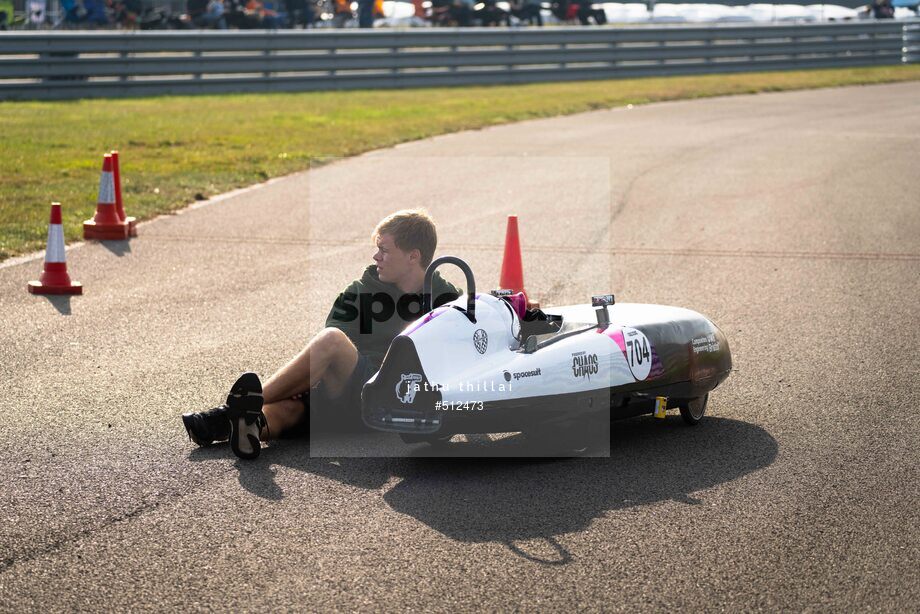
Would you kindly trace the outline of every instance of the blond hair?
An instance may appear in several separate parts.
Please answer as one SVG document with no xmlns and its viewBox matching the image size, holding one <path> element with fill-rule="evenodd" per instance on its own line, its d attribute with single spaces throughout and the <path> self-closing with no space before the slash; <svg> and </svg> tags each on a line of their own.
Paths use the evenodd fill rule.
<svg viewBox="0 0 920 614">
<path fill-rule="evenodd" d="M 432 260 L 437 244 L 437 235 L 434 222 L 426 210 L 420 209 L 404 209 L 396 212 L 386 217 L 378 223 L 372 234 L 372 240 L 376 241 L 379 236 L 387 234 L 392 236 L 397 247 L 404 251 L 419 250 L 421 257 L 421 266 L 426 269 Z"/>
</svg>

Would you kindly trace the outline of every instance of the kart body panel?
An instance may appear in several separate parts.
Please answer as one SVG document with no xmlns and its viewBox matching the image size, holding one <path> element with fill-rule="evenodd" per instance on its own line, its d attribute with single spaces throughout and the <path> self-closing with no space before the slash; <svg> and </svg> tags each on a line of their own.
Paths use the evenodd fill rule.
<svg viewBox="0 0 920 614">
<path fill-rule="evenodd" d="M 705 395 L 726 379 L 732 367 L 730 348 L 722 331 L 703 315 L 687 309 L 657 305 L 619 304 L 609 305 L 603 318 L 590 303 L 518 313 L 507 299 L 478 293 L 436 308 L 415 321 L 394 339 L 377 374 L 366 383 L 362 392 L 362 419 L 371 428 L 392 432 L 439 436 L 461 433 L 515 432 L 619 418 L 653 412 L 655 397 L 667 397 L 670 408 Z"/>
</svg>

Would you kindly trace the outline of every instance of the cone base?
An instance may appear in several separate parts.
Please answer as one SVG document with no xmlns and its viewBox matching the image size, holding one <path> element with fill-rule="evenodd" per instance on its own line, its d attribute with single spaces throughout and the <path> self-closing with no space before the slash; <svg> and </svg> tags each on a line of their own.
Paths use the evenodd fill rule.
<svg viewBox="0 0 920 614">
<path fill-rule="evenodd" d="M 127 222 L 118 224 L 98 224 L 93 220 L 88 220 L 83 223 L 84 239 L 89 240 L 126 240 L 129 236 L 129 225 Z"/>
<path fill-rule="evenodd" d="M 128 224 L 129 230 L 129 237 L 137 237 L 136 218 L 134 217 L 127 217 L 124 221 Z"/>
<path fill-rule="evenodd" d="M 28 290 L 30 294 L 41 295 L 82 295 L 83 291 L 82 283 L 77 282 L 73 282 L 68 286 L 58 286 L 44 285 L 39 281 L 30 281 L 28 284 Z"/>
</svg>

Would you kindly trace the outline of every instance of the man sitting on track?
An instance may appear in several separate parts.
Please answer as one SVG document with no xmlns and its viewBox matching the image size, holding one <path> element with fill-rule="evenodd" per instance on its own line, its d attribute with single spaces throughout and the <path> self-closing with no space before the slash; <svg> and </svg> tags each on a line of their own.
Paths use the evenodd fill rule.
<svg viewBox="0 0 920 614">
<path fill-rule="evenodd" d="M 401 210 L 387 217 L 378 224 L 372 235 L 377 248 L 373 264 L 368 266 L 360 279 L 351 283 L 337 298 L 322 330 L 289 362 L 270 377 L 263 387 L 255 373 L 244 373 L 232 387 L 225 404 L 204 412 L 183 414 L 182 419 L 191 441 L 203 446 L 229 438 L 232 450 L 239 458 L 254 459 L 260 454 L 260 443 L 302 426 L 309 418 L 310 397 L 327 402 L 338 412 L 359 410 L 362 385 L 378 370 L 391 341 L 412 321 L 420 315 L 422 289 L 425 271 L 433 258 L 437 242 L 435 225 L 426 212 L 419 210 Z M 433 305 L 438 305 L 456 299 L 462 292 L 435 272 L 432 282 Z"/>
</svg>

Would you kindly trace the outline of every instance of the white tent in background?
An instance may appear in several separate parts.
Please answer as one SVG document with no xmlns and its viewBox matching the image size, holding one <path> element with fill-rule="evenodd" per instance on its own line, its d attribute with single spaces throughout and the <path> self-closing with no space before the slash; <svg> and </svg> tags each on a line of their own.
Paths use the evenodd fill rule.
<svg viewBox="0 0 920 614">
<path fill-rule="evenodd" d="M 828 4 L 813 4 L 806 7 L 818 21 L 836 21 L 855 20 L 859 18 L 859 10 L 841 6 Z"/>
<path fill-rule="evenodd" d="M 655 2 L 650 13 L 646 3 L 632 2 L 628 3 L 606 2 L 600 3 L 610 24 L 651 23 L 662 24 L 675 23 L 724 23 L 815 22 L 855 20 L 859 18 L 859 10 L 832 4 L 813 4 L 809 5 L 756 3 L 735 6 L 713 3 L 681 3 Z M 401 26 L 430 25 L 426 23 L 415 23 L 413 5 L 407 1 L 384 0 L 383 5 L 386 18 L 377 21 L 378 26 Z M 896 17 L 901 19 L 917 17 L 910 8 L 896 8 Z M 546 23 L 555 23 L 558 21 L 545 9 L 543 15 Z M 507 10 L 509 6 L 505 0 L 499 0 L 499 6 Z"/>
<path fill-rule="evenodd" d="M 647 9 L 645 4 L 633 3 L 605 3 L 602 5 L 609 23 L 632 23 L 647 22 L 649 18 Z"/>
</svg>

